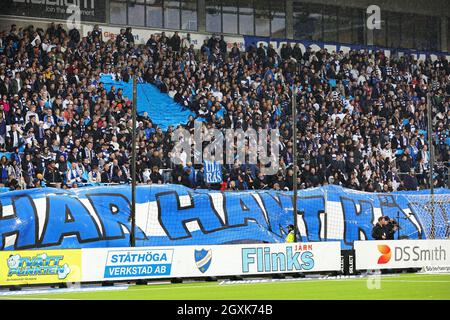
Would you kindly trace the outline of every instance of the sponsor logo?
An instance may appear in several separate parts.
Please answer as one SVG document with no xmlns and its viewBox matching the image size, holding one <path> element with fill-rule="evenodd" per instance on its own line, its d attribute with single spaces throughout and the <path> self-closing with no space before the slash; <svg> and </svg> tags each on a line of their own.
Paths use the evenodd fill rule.
<svg viewBox="0 0 450 320">
<path fill-rule="evenodd" d="M 441 246 L 437 246 L 433 248 L 424 248 L 418 245 L 414 246 L 399 246 L 393 247 L 393 251 L 388 245 L 377 245 L 378 251 L 382 254 L 378 259 L 378 264 L 386 264 L 392 260 L 394 262 L 420 262 L 439 261 L 443 261 L 447 259 L 447 253 L 445 249 Z"/>
<path fill-rule="evenodd" d="M 272 252 L 270 247 L 264 247 L 242 248 L 242 273 L 248 273 L 253 271 L 262 272 L 274 272 L 278 271 L 282 272 L 289 271 L 306 271 L 311 270 L 315 267 L 314 255 L 311 250 L 301 251 L 294 252 L 293 246 L 287 246 L 284 252 L 280 251 Z"/>
<path fill-rule="evenodd" d="M 111 40 L 116 40 L 117 36 L 121 33 L 119 32 L 105 31 L 101 31 L 103 32 L 103 38 Z M 135 42 L 139 42 L 140 40 L 139 34 L 133 34 Z"/>
<path fill-rule="evenodd" d="M 402 261 L 403 262 L 407 262 L 411 261 L 416 262 L 445 261 L 447 258 L 447 253 L 445 249 L 441 246 L 436 247 L 432 248 L 424 248 L 417 245 L 415 246 L 409 246 L 395 247 L 394 258 L 396 262 Z"/>
<path fill-rule="evenodd" d="M 379 258 L 377 263 L 380 264 L 385 264 L 389 262 L 391 258 L 392 254 L 390 247 L 386 245 L 378 245 L 378 251 L 382 254 Z"/>
<path fill-rule="evenodd" d="M 57 15 L 70 15 L 67 26 L 70 30 L 74 25 L 73 21 L 76 21 L 76 28 L 79 29 L 81 28 L 80 22 L 81 16 L 86 17 L 94 18 L 100 14 L 99 10 L 96 11 L 95 0 L 12 0 L 16 5 L 14 6 L 21 6 L 29 10 L 29 14 L 34 15 L 39 12 L 47 16 L 56 14 Z"/>
<path fill-rule="evenodd" d="M 212 253 L 211 249 L 207 250 L 203 249 L 201 250 L 195 250 L 194 256 L 196 264 L 199 270 L 203 273 L 205 273 L 209 268 L 211 264 L 212 258 Z"/>
<path fill-rule="evenodd" d="M 54 275 L 60 280 L 64 280 L 70 274 L 71 270 L 68 264 L 64 262 L 64 256 L 60 255 L 50 256 L 44 253 L 33 256 L 22 256 L 19 254 L 10 255 L 6 262 L 9 270 L 7 278 L 15 276 L 19 277 L 42 276 Z"/>
<path fill-rule="evenodd" d="M 156 250 L 132 250 L 112 251 L 108 251 L 107 259 L 104 272 L 104 278 L 122 278 L 145 277 L 168 276 L 171 272 L 173 250 L 165 249 L 158 249 Z"/>
<path fill-rule="evenodd" d="M 450 266 L 425 266 L 422 271 L 426 273 L 450 273 Z"/>
</svg>

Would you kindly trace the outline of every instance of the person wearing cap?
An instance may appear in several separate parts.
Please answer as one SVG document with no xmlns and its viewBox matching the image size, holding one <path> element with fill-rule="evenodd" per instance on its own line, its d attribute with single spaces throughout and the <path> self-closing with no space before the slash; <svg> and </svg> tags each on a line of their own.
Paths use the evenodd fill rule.
<svg viewBox="0 0 450 320">
<path fill-rule="evenodd" d="M 292 243 L 296 242 L 295 228 L 294 225 L 290 224 L 288 227 L 288 233 L 285 239 L 285 242 L 288 243 Z"/>
</svg>

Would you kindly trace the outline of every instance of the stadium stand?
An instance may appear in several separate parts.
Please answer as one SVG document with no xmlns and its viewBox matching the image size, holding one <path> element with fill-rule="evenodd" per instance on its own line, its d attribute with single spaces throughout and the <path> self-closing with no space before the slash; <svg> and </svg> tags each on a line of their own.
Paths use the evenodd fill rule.
<svg viewBox="0 0 450 320">
<path fill-rule="evenodd" d="M 0 119 L 1 185 L 12 190 L 49 186 L 68 188 L 99 184 L 124 184 L 130 181 L 132 99 L 113 86 L 107 91 L 100 79 L 107 74 L 115 81 L 129 82 L 131 71 L 137 66 L 139 73 L 139 82 L 155 86 L 193 114 L 183 126 L 191 130 L 196 119 L 209 128 L 280 129 L 280 172 L 272 176 L 263 176 L 256 165 L 223 165 L 223 185 L 206 185 L 201 168 L 187 158 L 182 165 L 174 165 L 171 160 L 173 125 L 164 130 L 144 112 L 139 114 L 137 168 L 139 183 L 174 183 L 193 188 L 221 188 L 231 190 L 260 189 L 292 189 L 293 183 L 291 109 L 291 85 L 298 85 L 298 185 L 300 189 L 333 184 L 358 190 L 382 192 L 428 188 L 429 150 L 427 143 L 426 95 L 429 90 L 433 96 L 436 160 L 434 187 L 443 187 L 447 183 L 450 152 L 448 129 L 449 119 L 450 68 L 445 56 L 436 60 L 417 61 L 410 56 L 400 56 L 393 52 L 389 58 L 381 51 L 330 52 L 326 50 L 302 52 L 298 46 L 285 46 L 278 55 L 273 48 L 251 45 L 243 53 L 236 45 L 229 52 L 223 39 L 212 37 L 197 51 L 177 34 L 169 38 L 163 33 L 152 35 L 145 45 L 134 45 L 131 27 L 113 40 L 104 41 L 97 25 L 85 38 L 76 29 L 68 31 L 51 23 L 47 30 L 31 27 L 20 29 L 14 26 L 0 34 Z"/>
</svg>

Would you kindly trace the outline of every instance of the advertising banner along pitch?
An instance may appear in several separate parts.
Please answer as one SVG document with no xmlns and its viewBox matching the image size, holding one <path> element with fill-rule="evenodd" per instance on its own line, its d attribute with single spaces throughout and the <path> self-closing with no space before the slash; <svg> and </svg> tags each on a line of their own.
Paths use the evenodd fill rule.
<svg viewBox="0 0 450 320">
<path fill-rule="evenodd" d="M 332 271 L 339 271 L 341 267 L 340 242 L 318 242 L 314 243 L 274 244 L 258 244 L 207 246 L 148 247 L 140 248 L 83 249 L 83 281 L 120 280 L 142 278 L 193 277 L 210 276 L 250 275 L 281 273 Z"/>
<path fill-rule="evenodd" d="M 77 249 L 66 249 L 64 250 L 42 250 L 6 251 L 0 252 L 0 285 L 44 284 L 45 283 L 76 282 L 81 281 L 81 250 Z"/>
<path fill-rule="evenodd" d="M 355 253 L 356 269 L 360 270 L 377 269 L 426 268 L 435 267 L 450 267 L 450 240 L 406 240 L 394 241 L 354 241 Z"/>
</svg>

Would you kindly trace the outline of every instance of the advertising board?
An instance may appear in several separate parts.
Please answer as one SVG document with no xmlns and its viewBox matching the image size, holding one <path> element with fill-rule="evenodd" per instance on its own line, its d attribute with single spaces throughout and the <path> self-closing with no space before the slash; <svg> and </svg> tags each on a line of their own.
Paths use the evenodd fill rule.
<svg viewBox="0 0 450 320">
<path fill-rule="evenodd" d="M 247 275 L 282 273 L 327 271 L 339 271 L 341 266 L 340 242 L 317 242 L 315 243 L 274 244 L 260 244 L 201 246 L 155 247 L 129 248 L 91 248 L 83 249 L 83 274 L 82 281 L 104 281 L 113 279 L 120 280 L 142 278 L 160 278 Z"/>
<path fill-rule="evenodd" d="M 34 250 L 12 251 L 0 251 L 0 285 L 11 285 L 34 284 L 72 282 L 79 282 L 81 279 L 81 250 L 77 249 L 66 249 L 62 250 Z"/>
<path fill-rule="evenodd" d="M 450 240 L 393 240 L 389 241 L 354 241 L 356 265 L 356 270 L 381 269 L 421 268 L 446 267 L 450 266 Z"/>
</svg>

